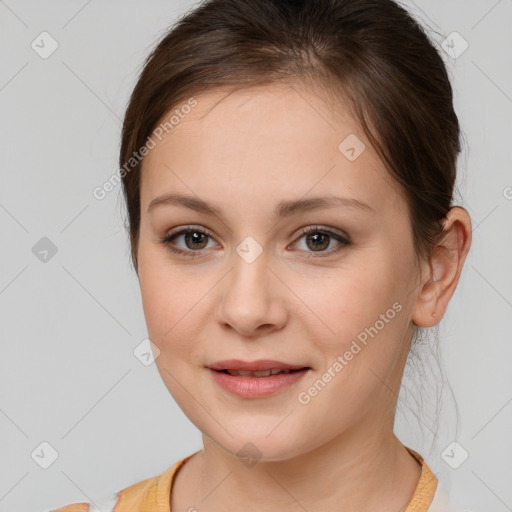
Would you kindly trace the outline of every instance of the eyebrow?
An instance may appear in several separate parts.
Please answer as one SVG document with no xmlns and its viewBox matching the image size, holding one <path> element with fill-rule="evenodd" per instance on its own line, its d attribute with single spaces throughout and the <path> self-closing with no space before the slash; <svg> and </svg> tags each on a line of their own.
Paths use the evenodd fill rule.
<svg viewBox="0 0 512 512">
<path fill-rule="evenodd" d="M 375 210 L 368 204 L 357 199 L 334 196 L 326 196 L 303 199 L 283 201 L 278 204 L 275 211 L 274 216 L 276 220 L 282 219 L 317 209 L 337 207 L 343 207 L 353 209 L 358 209 L 370 213 L 375 213 Z M 196 197 L 172 193 L 157 197 L 151 201 L 146 212 L 151 212 L 155 207 L 165 205 L 173 205 L 185 207 L 204 214 L 217 216 L 222 219 L 224 218 L 222 210 L 220 208 L 202 200 Z"/>
</svg>

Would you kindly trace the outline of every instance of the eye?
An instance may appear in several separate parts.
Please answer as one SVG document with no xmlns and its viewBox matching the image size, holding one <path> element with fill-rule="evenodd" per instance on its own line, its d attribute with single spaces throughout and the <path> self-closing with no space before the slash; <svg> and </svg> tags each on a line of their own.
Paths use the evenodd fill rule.
<svg viewBox="0 0 512 512">
<path fill-rule="evenodd" d="M 305 249 L 300 249 L 307 254 L 305 258 L 328 256 L 333 255 L 352 243 L 347 236 L 319 226 L 309 226 L 301 230 L 299 240 L 305 238 Z M 160 242 L 171 251 L 175 253 L 194 258 L 199 256 L 203 249 L 208 249 L 208 239 L 214 239 L 207 231 L 199 227 L 189 226 L 167 234 L 161 238 Z M 180 248 L 175 242 L 181 238 L 186 247 Z M 332 244 L 333 240 L 339 243 L 333 249 L 327 250 Z"/>
<path fill-rule="evenodd" d="M 207 239 L 212 237 L 208 233 L 208 232 L 198 227 L 190 226 L 171 233 L 161 238 L 161 242 L 170 250 L 175 253 L 193 257 L 203 249 L 207 248 Z M 182 238 L 185 245 L 185 250 L 177 247 L 175 242 L 177 239 Z"/>
<path fill-rule="evenodd" d="M 330 256 L 340 251 L 345 247 L 350 245 L 352 243 L 347 236 L 318 226 L 308 226 L 302 230 L 299 240 L 305 238 L 305 248 L 304 250 L 306 253 L 305 257 L 309 258 L 314 257 L 321 257 Z M 339 244 L 332 249 L 326 250 L 334 239 Z"/>
</svg>

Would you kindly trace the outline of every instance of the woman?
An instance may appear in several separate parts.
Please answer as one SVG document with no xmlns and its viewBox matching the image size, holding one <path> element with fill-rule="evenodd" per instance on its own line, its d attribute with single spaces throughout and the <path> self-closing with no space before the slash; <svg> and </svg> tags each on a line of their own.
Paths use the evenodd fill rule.
<svg viewBox="0 0 512 512">
<path fill-rule="evenodd" d="M 449 81 L 442 59 L 421 28 L 402 7 L 390 0 L 208 0 L 182 18 L 150 54 L 129 102 L 123 128 L 120 161 L 134 268 L 140 281 L 144 312 L 156 362 L 163 381 L 186 415 L 202 432 L 204 448 L 171 466 L 165 473 L 132 485 L 97 506 L 103 511 L 272 511 L 449 511 L 436 479 L 420 455 L 402 444 L 393 431 L 394 417 L 404 366 L 418 327 L 438 325 L 456 288 L 471 241 L 471 221 L 465 209 L 452 205 L 460 133 Z M 81 503 L 58 509 L 64 511 L 93 511 L 91 504 Z"/>
</svg>

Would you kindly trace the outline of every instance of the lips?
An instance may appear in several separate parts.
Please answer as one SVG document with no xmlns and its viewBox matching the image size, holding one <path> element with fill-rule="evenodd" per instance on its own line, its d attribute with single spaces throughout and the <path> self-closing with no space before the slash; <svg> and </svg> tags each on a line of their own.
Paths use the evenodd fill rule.
<svg viewBox="0 0 512 512">
<path fill-rule="evenodd" d="M 296 370 L 283 369 L 275 368 L 271 368 L 273 369 L 255 371 L 235 370 L 219 370 L 233 376 L 252 377 L 267 377 L 284 373 L 289 373 Z"/>
<path fill-rule="evenodd" d="M 264 360 L 246 361 L 234 359 L 229 360 L 219 361 L 208 365 L 210 369 L 238 376 L 267 377 L 271 375 L 276 375 L 282 373 L 290 373 L 298 370 L 309 369 L 310 367 L 301 365 L 297 365 L 275 360 Z"/>
<path fill-rule="evenodd" d="M 245 361 L 232 359 L 214 363 L 207 366 L 214 382 L 223 390 L 233 395 L 246 399 L 257 399 L 266 398 L 292 388 L 312 370 L 310 366 L 297 365 L 274 360 L 267 360 Z"/>
</svg>

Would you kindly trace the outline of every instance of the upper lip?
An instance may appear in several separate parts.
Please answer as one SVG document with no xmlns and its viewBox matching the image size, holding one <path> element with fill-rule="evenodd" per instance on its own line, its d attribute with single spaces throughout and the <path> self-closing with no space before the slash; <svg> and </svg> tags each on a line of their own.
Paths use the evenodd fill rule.
<svg viewBox="0 0 512 512">
<path fill-rule="evenodd" d="M 246 361 L 235 359 L 226 360 L 220 361 L 207 365 L 208 368 L 215 370 L 231 370 L 254 371 L 258 371 L 274 369 L 293 370 L 306 368 L 310 368 L 303 365 L 296 365 L 287 363 L 280 361 L 264 359 L 251 361 Z"/>
</svg>

